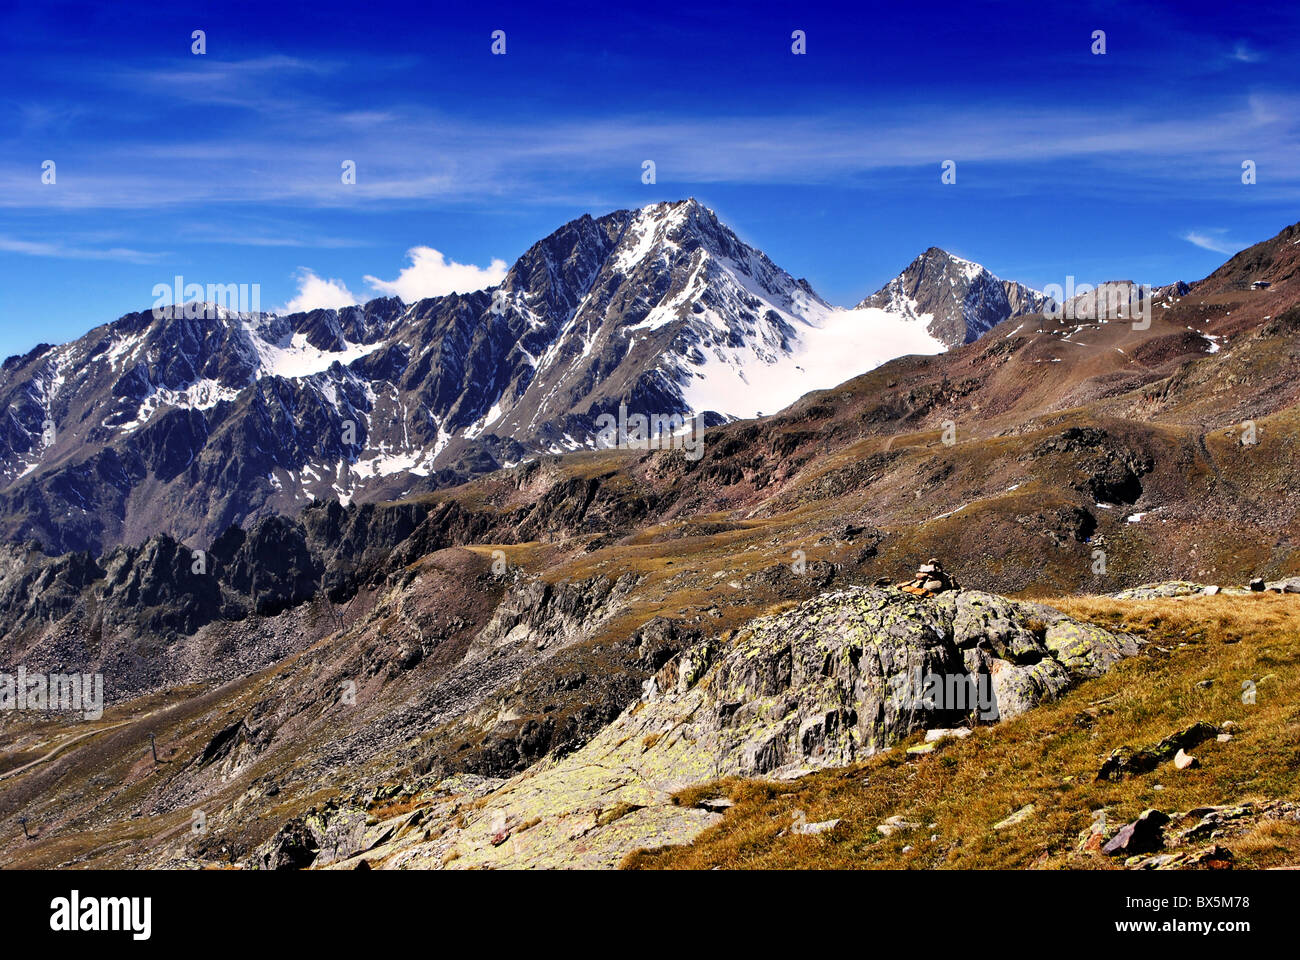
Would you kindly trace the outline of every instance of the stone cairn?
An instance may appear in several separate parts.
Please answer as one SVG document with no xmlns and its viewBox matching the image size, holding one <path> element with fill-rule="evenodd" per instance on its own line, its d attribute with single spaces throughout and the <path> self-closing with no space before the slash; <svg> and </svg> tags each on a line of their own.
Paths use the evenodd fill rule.
<svg viewBox="0 0 1300 960">
<path fill-rule="evenodd" d="M 949 590 L 956 590 L 960 588 L 955 578 L 948 575 L 943 569 L 941 562 L 935 558 L 931 558 L 920 566 L 913 578 L 898 585 L 900 589 L 919 596 L 928 597 Z"/>
</svg>

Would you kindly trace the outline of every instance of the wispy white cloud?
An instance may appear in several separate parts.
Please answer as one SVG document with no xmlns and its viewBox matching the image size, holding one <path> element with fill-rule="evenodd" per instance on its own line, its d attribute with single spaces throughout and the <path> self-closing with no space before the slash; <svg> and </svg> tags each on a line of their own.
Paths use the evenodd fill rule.
<svg viewBox="0 0 1300 960">
<path fill-rule="evenodd" d="M 224 245 L 277 248 L 345 249 L 370 245 L 364 238 L 326 235 L 306 224 L 285 222 L 266 228 L 244 226 L 238 223 L 214 222 L 180 224 L 176 235 L 183 240 Z"/>
<path fill-rule="evenodd" d="M 493 259 L 487 268 L 447 260 L 440 251 L 421 245 L 408 251 L 409 266 L 403 268 L 396 280 L 386 281 L 367 274 L 365 279 L 375 291 L 388 295 L 395 295 L 409 303 L 428 297 L 479 290 L 499 283 L 506 276 L 507 266 L 503 260 Z"/>
<path fill-rule="evenodd" d="M 343 281 L 334 279 L 323 279 L 307 268 L 301 268 L 297 274 L 298 292 L 279 312 L 289 313 L 322 309 L 338 309 L 358 303 L 357 299 L 347 288 Z"/>
<path fill-rule="evenodd" d="M 94 248 L 39 241 L 28 241 L 6 236 L 0 234 L 0 251 L 31 256 L 68 259 L 118 261 L 137 263 L 152 263 L 162 259 L 166 254 L 142 251 L 124 247 Z"/>
<path fill-rule="evenodd" d="M 275 90 L 287 89 L 301 79 L 326 76 L 338 70 L 343 65 L 335 61 L 307 59 L 276 54 L 241 60 L 223 60 L 205 55 L 188 58 L 182 67 L 118 67 L 100 75 L 103 82 L 136 93 L 143 91 L 173 100 L 243 107 L 259 111 L 278 111 L 282 105 L 277 97 L 267 95 Z"/>
<path fill-rule="evenodd" d="M 1227 232 L 1222 229 L 1212 229 L 1208 232 L 1188 231 L 1183 234 L 1181 238 L 1199 247 L 1216 253 L 1232 255 L 1249 245 L 1225 239 L 1221 236 L 1216 236 Z"/>
<path fill-rule="evenodd" d="M 1016 164 L 1029 175 L 1054 163 L 1091 164 L 1183 190 L 1189 182 L 1215 182 L 1247 156 L 1268 168 L 1271 187 L 1300 192 L 1300 97 L 1256 91 L 1219 102 L 1208 114 L 1068 109 L 1055 105 L 898 105 L 864 116 L 831 109 L 819 113 L 696 117 L 616 115 L 565 121 L 551 117 L 513 121 L 457 117 L 410 106 L 371 111 L 331 111 L 306 99 L 271 97 L 287 113 L 276 121 L 295 136 L 267 138 L 246 129 L 190 131 L 186 137 L 105 146 L 97 152 L 94 169 L 61 170 L 58 186 L 41 186 L 37 168 L 0 161 L 0 206 L 19 209 L 79 208 L 158 209 L 179 205 L 255 204 L 267 209 L 361 208 L 416 203 L 548 203 L 562 184 L 567 191 L 638 182 L 643 160 L 655 160 L 660 184 L 781 184 L 871 183 L 874 170 L 938 165 L 942 161 Z M 355 185 L 341 182 L 341 164 L 350 159 L 358 165 Z M 1018 182 L 1002 177 L 1003 190 L 1015 191 Z"/>
<path fill-rule="evenodd" d="M 1233 50 L 1232 59 L 1246 63 L 1254 63 L 1259 62 L 1264 59 L 1264 55 L 1260 52 L 1254 49 L 1244 41 L 1238 41 Z"/>
</svg>

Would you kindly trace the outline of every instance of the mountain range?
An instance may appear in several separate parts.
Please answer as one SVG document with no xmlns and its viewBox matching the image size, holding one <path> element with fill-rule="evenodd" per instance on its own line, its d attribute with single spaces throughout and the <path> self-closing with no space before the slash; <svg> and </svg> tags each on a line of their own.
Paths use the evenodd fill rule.
<svg viewBox="0 0 1300 960">
<path fill-rule="evenodd" d="M 545 455 L 596 447 L 599 418 L 619 410 L 700 418 L 706 426 L 777 411 L 811 390 L 829 387 L 902 354 L 936 353 L 973 340 L 1002 320 L 1042 310 L 1043 295 L 933 247 L 896 278 L 850 311 L 832 306 L 730 230 L 697 200 L 684 200 L 571 221 L 527 250 L 496 288 L 405 303 L 388 297 L 359 306 L 284 315 L 239 313 L 218 305 L 131 313 L 60 346 L 43 345 L 0 366 L 0 400 L 7 412 L 0 434 L 0 537 L 38 541 L 48 551 L 88 550 L 94 554 L 165 532 L 195 546 L 209 545 L 230 526 L 298 510 L 314 500 L 377 501 L 443 487 Z"/>
</svg>

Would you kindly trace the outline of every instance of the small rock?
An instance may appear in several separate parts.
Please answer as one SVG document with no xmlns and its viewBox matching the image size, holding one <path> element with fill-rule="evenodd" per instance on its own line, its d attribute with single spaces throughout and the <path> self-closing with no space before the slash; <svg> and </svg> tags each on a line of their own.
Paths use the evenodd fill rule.
<svg viewBox="0 0 1300 960">
<path fill-rule="evenodd" d="M 922 755 L 932 753 L 935 748 L 935 744 L 932 740 L 931 742 L 924 743 L 907 748 L 906 753 L 909 755 Z"/>
<path fill-rule="evenodd" d="M 1229 733 L 1219 733 L 1216 738 L 1217 742 L 1224 743 L 1229 742 L 1233 739 L 1233 735 Z"/>
<path fill-rule="evenodd" d="M 1195 825 L 1183 831 L 1180 837 L 1180 842 L 1193 842 L 1217 837 L 1227 828 L 1239 829 L 1243 825 L 1259 818 L 1261 812 L 1259 806 L 1251 801 L 1237 806 L 1202 807 L 1191 810 L 1184 816 L 1189 819 L 1197 819 Z"/>
<path fill-rule="evenodd" d="M 1195 757 L 1186 753 L 1183 749 L 1179 749 L 1174 759 L 1174 763 L 1176 768 L 1181 770 L 1200 766 L 1199 760 Z"/>
<path fill-rule="evenodd" d="M 889 837 L 894 833 L 913 830 L 918 828 L 919 824 L 905 820 L 901 815 L 896 815 L 888 818 L 881 824 L 877 825 L 876 829 L 883 836 Z"/>
<path fill-rule="evenodd" d="M 837 818 L 830 820 L 810 823 L 806 822 L 797 822 L 790 828 L 794 834 L 811 835 L 819 834 L 833 829 L 842 821 Z"/>
<path fill-rule="evenodd" d="M 1172 758 L 1178 751 L 1193 748 L 1218 733 L 1218 728 L 1201 720 L 1166 737 L 1156 745 L 1137 749 L 1125 746 L 1116 749 L 1107 756 L 1097 775 L 1096 780 L 1119 780 L 1125 777 L 1154 770 L 1162 763 Z"/>
<path fill-rule="evenodd" d="M 1164 853 L 1149 857 L 1134 856 L 1126 860 L 1125 865 L 1133 869 L 1158 870 L 1183 869 L 1197 867 L 1214 870 L 1231 869 L 1233 865 L 1233 856 L 1229 850 L 1217 844 L 1212 845 L 1194 853 Z"/>
<path fill-rule="evenodd" d="M 1210 870 L 1223 869 L 1231 869 L 1233 865 L 1233 855 L 1228 849 L 1217 844 L 1214 844 L 1204 850 L 1187 858 L 1186 866 L 1202 866 Z"/>
<path fill-rule="evenodd" d="M 1164 868 L 1174 863 L 1177 859 L 1176 855 L 1166 853 L 1145 858 L 1137 857 L 1130 858 L 1125 865 L 1132 869 L 1147 870 Z"/>
<path fill-rule="evenodd" d="M 963 739 L 971 735 L 972 731 L 970 728 L 935 728 L 927 731 L 925 735 L 925 742 L 932 743 L 947 738 L 951 737 L 959 739 Z"/>
<path fill-rule="evenodd" d="M 1032 817 L 1036 811 L 1035 805 L 1031 803 L 1021 808 L 998 823 L 994 824 L 993 829 L 1000 830 L 1023 823 Z"/>
<path fill-rule="evenodd" d="M 699 806 L 712 810 L 722 810 L 732 807 L 735 803 L 729 798 L 721 797 L 710 798 L 700 801 Z"/>
<path fill-rule="evenodd" d="M 1099 831 L 1088 831 L 1086 836 L 1079 849 L 1084 852 L 1092 852 L 1100 850 L 1104 842 L 1104 835 Z"/>
</svg>

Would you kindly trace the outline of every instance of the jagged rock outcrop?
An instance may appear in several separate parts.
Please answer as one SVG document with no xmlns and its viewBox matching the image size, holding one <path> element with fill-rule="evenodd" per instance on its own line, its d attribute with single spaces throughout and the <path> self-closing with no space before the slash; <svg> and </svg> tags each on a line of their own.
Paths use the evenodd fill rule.
<svg viewBox="0 0 1300 960">
<path fill-rule="evenodd" d="M 553 585 L 540 580 L 531 580 L 522 584 L 502 601 L 493 618 L 479 635 L 467 654 L 466 660 L 480 659 L 504 648 L 520 646 L 541 650 L 556 644 L 569 644 L 590 631 L 606 616 L 618 607 L 639 578 L 634 574 L 625 574 L 616 580 L 601 576 L 584 582 Z"/>
<path fill-rule="evenodd" d="M 44 555 L 39 543 L 32 542 L 25 544 L 0 544 L 0 626 L 8 632 L 56 620 L 67 614 L 90 584 L 103 577 L 104 572 L 88 553 L 80 552 L 51 557 Z"/>
<path fill-rule="evenodd" d="M 511 587 L 468 649 L 462 664 L 467 670 L 499 671 L 502 663 L 524 664 L 513 685 L 450 727 L 441 741 L 452 747 L 420 765 L 490 776 L 509 776 L 548 756 L 564 756 L 591 740 L 638 695 L 642 683 L 674 655 L 700 638 L 700 632 L 658 616 L 626 636 L 593 645 L 588 642 L 625 608 L 629 594 L 641 578 L 626 573 L 615 581 L 603 576 L 555 584 L 530 579 Z"/>
</svg>

